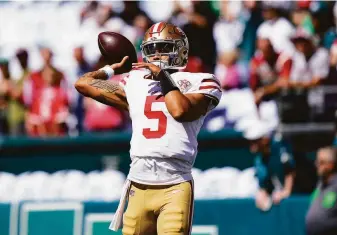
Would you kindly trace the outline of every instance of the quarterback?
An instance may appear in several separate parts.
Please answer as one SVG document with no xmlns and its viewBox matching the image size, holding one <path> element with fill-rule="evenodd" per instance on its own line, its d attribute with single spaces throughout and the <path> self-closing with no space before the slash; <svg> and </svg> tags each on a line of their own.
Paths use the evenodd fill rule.
<svg viewBox="0 0 337 235">
<path fill-rule="evenodd" d="M 212 74 L 179 72 L 187 66 L 189 46 L 185 33 L 179 28 L 171 24 L 161 22 L 155 24 L 146 32 L 141 47 L 144 62 L 133 64 L 133 69 L 118 83 L 107 79 L 113 75 L 115 70 L 121 67 L 128 58 L 126 57 L 120 62 L 83 75 L 75 84 L 77 90 L 82 94 L 105 104 L 129 111 L 132 122 L 132 134 L 130 154 L 132 162 L 119 206 L 110 227 L 114 231 L 123 226 L 123 235 L 187 235 L 191 233 L 194 200 L 193 195 L 193 180 L 191 172 L 197 153 L 197 135 L 204 121 L 205 115 L 217 105 L 222 94 L 219 82 Z M 127 200 L 127 208 L 124 214 L 124 206 Z"/>
</svg>

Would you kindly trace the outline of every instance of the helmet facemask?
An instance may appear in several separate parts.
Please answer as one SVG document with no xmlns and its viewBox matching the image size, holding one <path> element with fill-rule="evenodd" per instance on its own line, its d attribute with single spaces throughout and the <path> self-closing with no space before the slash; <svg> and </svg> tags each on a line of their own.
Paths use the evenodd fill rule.
<svg viewBox="0 0 337 235">
<path fill-rule="evenodd" d="M 162 69 L 166 69 L 172 66 L 171 61 L 174 57 L 176 53 L 175 52 L 175 46 L 173 42 L 172 41 L 168 42 L 162 41 L 156 41 L 154 42 L 150 42 L 143 45 L 142 46 L 142 50 L 143 58 L 145 62 L 152 63 L 156 65 Z M 156 60 L 152 60 L 150 59 L 154 57 L 158 57 L 158 59 Z M 163 56 L 167 56 L 168 58 L 163 60 L 162 58 Z"/>
<path fill-rule="evenodd" d="M 187 55 L 188 51 L 186 47 L 184 47 L 184 43 L 180 40 L 154 40 L 141 45 L 143 60 L 148 63 L 152 63 L 156 65 L 162 69 L 182 69 L 186 67 L 187 61 Z M 159 60 L 150 60 L 151 58 L 157 56 L 159 57 Z M 166 60 L 161 60 L 162 56 L 166 56 L 169 58 Z M 185 61 L 182 61 L 181 55 L 186 56 Z M 179 65 L 185 64 L 183 67 Z"/>
</svg>

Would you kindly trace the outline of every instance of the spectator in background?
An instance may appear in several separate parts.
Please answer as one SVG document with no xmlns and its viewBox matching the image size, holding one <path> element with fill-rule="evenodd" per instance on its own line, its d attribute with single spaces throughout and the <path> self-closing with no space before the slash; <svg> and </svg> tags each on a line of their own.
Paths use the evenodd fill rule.
<svg viewBox="0 0 337 235">
<path fill-rule="evenodd" d="M 238 51 L 234 49 L 235 50 L 223 52 L 219 57 L 218 62 L 215 69 L 215 76 L 219 79 L 221 86 L 224 90 L 228 90 L 236 88 L 240 88 L 243 83 L 245 74 L 244 71 L 244 66 L 240 66 L 237 62 L 239 56 L 239 52 Z"/>
<path fill-rule="evenodd" d="M 124 9 L 119 15 L 127 24 L 132 25 L 134 24 L 136 19 L 138 16 L 142 16 L 147 17 L 145 12 L 140 9 L 137 1 L 124 1 Z"/>
<path fill-rule="evenodd" d="M 80 21 L 82 24 L 85 20 L 94 16 L 96 11 L 99 6 L 100 3 L 97 1 L 89 1 L 87 5 L 83 8 L 80 14 Z"/>
<path fill-rule="evenodd" d="M 301 5 L 300 5 L 292 12 L 291 13 L 291 18 L 292 22 L 295 26 L 296 27 L 300 27 L 306 20 L 310 20 L 311 22 L 311 15 L 309 10 L 308 7 Z"/>
<path fill-rule="evenodd" d="M 337 40 L 335 40 L 330 49 L 330 66 L 333 67 L 337 66 Z"/>
<path fill-rule="evenodd" d="M 66 92 L 61 86 L 61 83 L 64 82 L 64 76 L 62 72 L 53 65 L 53 52 L 48 48 L 42 46 L 40 53 L 44 63 L 42 69 L 37 72 L 33 72 L 25 84 L 24 93 L 24 97 L 23 97 L 25 104 L 29 107 L 29 111 L 26 122 L 26 129 L 29 134 L 34 136 L 45 135 L 56 135 L 63 134 L 64 130 L 60 127 L 60 123 L 65 121 L 65 117 L 68 113 L 68 102 Z"/>
<path fill-rule="evenodd" d="M 104 31 L 111 31 L 119 33 L 123 35 L 129 39 L 133 44 L 136 39 L 136 32 L 134 28 L 126 24 L 113 10 L 110 5 L 105 4 L 102 2 L 98 4 L 98 5 L 93 13 L 89 17 L 85 19 L 79 30 L 78 39 L 81 45 L 85 48 L 84 52 L 87 59 L 90 64 L 94 64 L 98 60 L 100 56 L 100 52 L 97 46 L 97 35 Z"/>
<path fill-rule="evenodd" d="M 73 56 L 75 60 L 77 65 L 76 72 L 77 77 L 79 77 L 88 72 L 92 71 L 92 68 L 86 60 L 84 56 L 84 50 L 82 46 L 80 46 L 75 48 L 73 52 Z M 77 124 L 78 122 L 77 128 L 79 132 L 82 132 L 83 128 L 84 112 L 84 105 L 83 100 L 84 98 L 80 93 L 76 92 L 77 95 L 78 93 L 77 101 L 75 105 L 75 107 L 73 107 L 73 112 L 75 115 L 77 119 Z"/>
<path fill-rule="evenodd" d="M 241 2 L 221 1 L 220 4 L 220 16 L 218 20 L 214 25 L 213 32 L 213 36 L 216 44 L 217 54 L 221 54 L 228 51 L 232 51 L 236 49 L 241 42 L 244 30 L 244 26 L 245 26 L 243 22 L 239 20 L 238 16 L 241 9 Z"/>
<path fill-rule="evenodd" d="M 337 234 L 337 153 L 336 148 L 332 147 L 326 147 L 320 149 L 317 154 L 316 164 L 317 168 L 317 172 L 321 179 L 317 187 L 312 196 L 311 205 L 307 213 L 306 218 L 306 231 L 308 235 L 333 235 Z"/>
<path fill-rule="evenodd" d="M 140 14 L 134 18 L 133 24 L 132 24 L 136 32 L 135 47 L 138 54 L 142 61 L 140 46 L 143 40 L 143 36 L 148 28 L 152 25 L 152 22 L 146 15 Z"/>
<path fill-rule="evenodd" d="M 32 136 L 55 136 L 64 135 L 66 131 L 65 125 L 66 119 L 69 113 L 68 106 L 68 100 L 66 92 L 60 85 L 63 78 L 63 74 L 53 68 L 48 68 L 43 71 L 44 82 L 41 86 L 39 90 L 37 90 L 29 112 L 26 124 L 27 132 Z"/>
<path fill-rule="evenodd" d="M 118 130 L 122 128 L 124 123 L 123 121 L 124 117 L 122 112 L 112 107 L 105 105 L 94 100 L 90 98 L 85 98 L 84 101 L 85 116 L 84 121 L 84 127 L 85 131 L 92 132 L 98 132 L 111 131 Z"/>
<path fill-rule="evenodd" d="M 291 24 L 288 20 L 281 16 L 281 9 L 279 3 L 281 2 L 273 1 L 271 2 L 263 2 L 263 17 L 265 20 L 259 27 L 259 28 L 263 27 L 267 27 L 270 32 L 270 41 L 274 49 L 278 53 L 285 51 L 292 51 L 293 47 L 290 41 L 290 39 L 293 34 L 295 30 Z M 286 4 L 286 2 L 282 2 L 281 4 Z"/>
<path fill-rule="evenodd" d="M 316 47 L 315 43 L 315 39 L 313 35 L 312 35 L 302 28 L 299 28 L 296 33 L 292 38 L 296 50 L 292 56 L 293 64 L 289 83 L 291 87 L 298 88 L 305 88 L 305 89 L 314 87 L 318 85 L 327 77 L 329 70 L 329 55 L 327 50 L 321 47 Z"/>
<path fill-rule="evenodd" d="M 89 64 L 86 60 L 84 56 L 84 48 L 81 46 L 74 48 L 73 55 L 73 56 L 75 60 L 77 65 L 76 72 L 77 75 L 83 75 L 83 74 L 88 72 L 91 70 L 91 66 Z"/>
<path fill-rule="evenodd" d="M 205 67 L 202 61 L 199 57 L 189 57 L 188 59 L 188 63 L 186 67 L 183 71 L 187 72 L 196 73 L 201 73 L 205 72 Z"/>
<path fill-rule="evenodd" d="M 124 114 L 124 113 L 117 109 L 113 107 L 102 104 L 93 100 L 89 98 L 84 97 L 83 104 L 84 104 L 83 131 L 94 132 L 99 132 L 119 130 L 124 127 L 128 120 Z M 94 66 L 92 70 L 97 70 L 100 68 L 104 67 L 107 63 L 102 55 Z M 124 75 L 120 74 L 121 75 L 116 75 L 111 78 L 117 81 L 122 80 Z"/>
<path fill-rule="evenodd" d="M 23 96 L 24 101 L 27 106 L 30 106 L 34 100 L 36 100 L 39 95 L 40 95 L 40 91 L 44 86 L 46 83 L 47 79 L 45 75 L 52 70 L 56 71 L 59 74 L 61 74 L 61 79 L 60 84 L 64 81 L 64 77 L 62 72 L 53 65 L 53 55 L 52 50 L 46 47 L 41 47 L 40 50 L 40 54 L 43 60 L 43 64 L 42 69 L 36 72 L 32 72 L 29 78 L 24 85 L 25 86 L 24 91 L 24 98 Z"/>
<path fill-rule="evenodd" d="M 19 49 L 16 54 L 16 57 L 18 60 L 22 70 L 22 74 L 18 80 L 12 81 L 11 88 L 11 99 L 9 103 L 9 119 L 10 129 L 11 135 L 17 136 L 18 135 L 25 135 L 25 124 L 26 108 L 23 99 L 24 85 L 31 73 L 28 67 L 28 60 L 29 58 L 27 50 L 23 49 Z"/>
<path fill-rule="evenodd" d="M 199 57 L 202 61 L 207 71 L 213 71 L 215 64 L 216 52 L 215 45 L 212 32 L 216 17 L 210 7 L 210 3 L 205 1 L 192 1 L 188 3 L 186 7 L 179 3 L 176 4 L 177 8 L 173 14 L 171 19 L 172 23 L 182 28 L 188 37 L 194 39 L 189 41 L 189 57 Z"/>
<path fill-rule="evenodd" d="M 293 188 L 295 172 L 294 171 L 294 160 L 289 150 L 283 142 L 275 139 L 271 139 L 270 135 L 270 131 L 264 123 L 258 122 L 245 131 L 244 137 L 250 141 L 250 149 L 253 154 L 255 154 L 255 162 L 256 176 L 259 182 L 259 190 L 256 196 L 256 206 L 263 211 L 268 211 L 273 204 L 279 204 L 284 199 L 291 195 Z"/>
<path fill-rule="evenodd" d="M 281 88 L 288 86 L 289 79 L 292 66 L 292 61 L 286 52 L 280 53 L 276 52 L 270 38 L 272 32 L 267 24 L 258 28 L 257 50 L 254 57 L 252 58 L 250 66 L 250 87 L 254 93 L 256 103 L 259 104 L 263 101 L 267 101 L 274 100 L 276 95 Z"/>
<path fill-rule="evenodd" d="M 330 49 L 330 56 L 329 54 L 330 61 L 330 65 L 328 78 L 325 80 L 324 84 L 326 84 L 337 85 L 337 38 L 332 45 Z"/>
<path fill-rule="evenodd" d="M 261 9 L 259 6 L 259 2 L 256 1 L 246 0 L 244 1 L 243 2 L 243 8 L 240 14 L 242 16 L 240 17 L 245 23 L 245 29 L 243 33 L 242 40 L 242 41 L 239 47 L 241 51 L 241 55 L 240 56 L 242 60 L 247 61 L 248 61 L 253 57 L 255 50 L 256 33 L 259 26 L 263 21 Z"/>
<path fill-rule="evenodd" d="M 8 60 L 0 58 L 0 110 L 0 134 L 6 135 L 9 134 L 8 113 L 8 103 L 10 96 L 10 79 L 9 64 Z"/>
<path fill-rule="evenodd" d="M 334 24 L 329 30 L 325 32 L 323 40 L 323 46 L 328 49 L 330 49 L 333 44 L 333 43 L 337 38 L 337 3 L 335 3 L 333 8 Z"/>
</svg>

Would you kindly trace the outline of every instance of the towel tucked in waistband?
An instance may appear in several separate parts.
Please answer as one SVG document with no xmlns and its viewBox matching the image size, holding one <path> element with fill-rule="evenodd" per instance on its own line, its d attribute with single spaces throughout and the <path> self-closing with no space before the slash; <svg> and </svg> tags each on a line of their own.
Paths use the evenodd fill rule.
<svg viewBox="0 0 337 235">
<path fill-rule="evenodd" d="M 123 187 L 121 197 L 117 210 L 111 223 L 110 224 L 109 229 L 115 231 L 117 231 L 122 228 L 123 222 L 123 215 L 127 199 L 128 199 L 128 195 L 131 183 L 131 181 L 130 180 L 126 180 Z"/>
</svg>

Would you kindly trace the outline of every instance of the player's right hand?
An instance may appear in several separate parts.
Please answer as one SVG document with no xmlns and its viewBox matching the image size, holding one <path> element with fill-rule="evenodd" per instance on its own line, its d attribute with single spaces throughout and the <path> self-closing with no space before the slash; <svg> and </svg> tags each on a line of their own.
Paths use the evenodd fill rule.
<svg viewBox="0 0 337 235">
<path fill-rule="evenodd" d="M 121 62 L 117 63 L 111 65 L 110 67 L 115 70 L 120 68 L 123 67 L 124 63 L 125 64 L 129 57 L 127 56 L 125 56 L 122 60 Z"/>
</svg>

